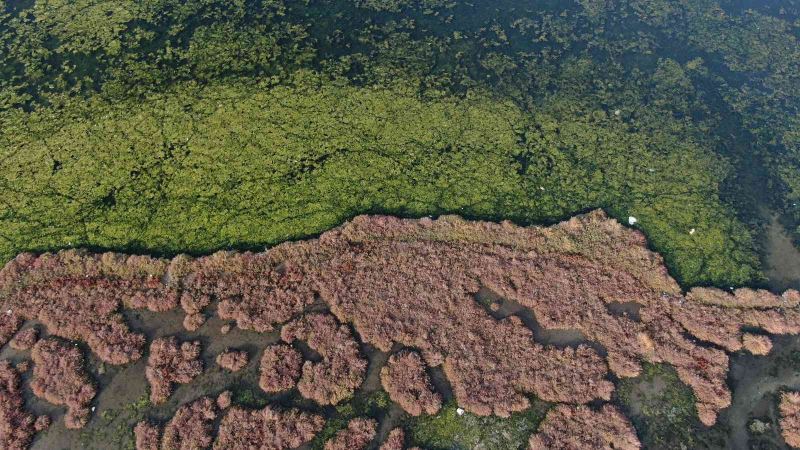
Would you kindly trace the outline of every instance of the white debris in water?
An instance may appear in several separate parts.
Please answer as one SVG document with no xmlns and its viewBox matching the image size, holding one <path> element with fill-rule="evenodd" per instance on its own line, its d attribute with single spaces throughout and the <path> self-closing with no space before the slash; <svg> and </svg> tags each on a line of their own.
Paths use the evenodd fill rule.
<svg viewBox="0 0 800 450">
<path fill-rule="evenodd" d="M 91 410 L 93 413 L 96 409 L 96 407 L 92 407 Z"/>
<path fill-rule="evenodd" d="M 696 232 L 695 228 L 692 228 L 689 232 L 690 235 L 692 235 Z"/>
<path fill-rule="evenodd" d="M 465 411 L 461 408 L 457 408 L 456 411 L 459 416 L 463 415 Z"/>
<path fill-rule="evenodd" d="M 638 219 L 637 218 L 633 216 L 629 216 L 628 219 L 629 226 L 630 225 L 635 225 L 638 221 Z"/>
<path fill-rule="evenodd" d="M 12 310 L 10 309 L 9 308 L 6 312 L 7 315 L 11 315 L 12 314 Z"/>
<path fill-rule="evenodd" d="M 620 116 L 621 115 L 621 111 L 622 110 L 618 109 L 614 111 L 614 113 L 616 116 Z"/>
<path fill-rule="evenodd" d="M 546 189 L 542 186 L 540 186 L 540 190 L 544 191 Z"/>
</svg>

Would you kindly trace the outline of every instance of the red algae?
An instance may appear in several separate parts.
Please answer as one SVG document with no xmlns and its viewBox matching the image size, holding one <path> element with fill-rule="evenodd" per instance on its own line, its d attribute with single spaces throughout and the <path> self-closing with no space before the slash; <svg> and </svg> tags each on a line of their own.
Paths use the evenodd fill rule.
<svg viewBox="0 0 800 450">
<path fill-rule="evenodd" d="M 20 376 L 8 360 L 1 360 L 0 365 L 0 448 L 11 450 L 23 450 L 27 448 L 36 431 L 34 417 L 25 410 L 22 392 L 20 388 Z"/>
<path fill-rule="evenodd" d="M 405 433 L 402 428 L 398 427 L 391 430 L 388 436 L 384 442 L 380 446 L 379 450 L 404 450 Z"/>
<path fill-rule="evenodd" d="M 301 367 L 303 362 L 302 355 L 290 345 L 280 344 L 268 346 L 264 351 L 260 363 L 260 372 L 259 385 L 261 389 L 268 393 L 275 393 L 290 389 L 295 386 L 301 375 Z"/>
<path fill-rule="evenodd" d="M 23 318 L 16 314 L 10 309 L 0 312 L 0 347 L 5 346 L 23 323 Z"/>
<path fill-rule="evenodd" d="M 160 435 L 161 431 L 159 426 L 148 421 L 140 421 L 134 429 L 136 450 L 159 450 Z"/>
<path fill-rule="evenodd" d="M 10 345 L 13 349 L 20 350 L 29 350 L 35 345 L 38 340 L 39 336 L 39 332 L 37 328 L 33 327 L 27 329 L 19 331 L 10 341 Z"/>
<path fill-rule="evenodd" d="M 71 429 L 82 428 L 88 422 L 90 414 L 89 405 L 95 396 L 97 391 L 92 381 L 85 372 L 83 355 L 79 348 L 59 338 L 50 337 L 37 342 L 33 349 L 31 354 L 33 362 L 33 376 L 30 386 L 35 395 L 55 405 L 64 405 L 68 408 L 64 418 L 66 427 Z"/>
<path fill-rule="evenodd" d="M 248 354 L 246 351 L 226 350 L 218 355 L 216 358 L 216 364 L 225 369 L 232 372 L 237 372 L 246 366 L 249 360 Z"/>
<path fill-rule="evenodd" d="M 310 441 L 321 431 L 324 424 L 324 419 L 318 415 L 294 409 L 280 411 L 268 406 L 260 410 L 250 410 L 237 407 L 231 407 L 221 421 L 216 439 L 213 446 L 214 450 L 267 450 L 290 449 L 298 447 Z"/>
<path fill-rule="evenodd" d="M 304 396 L 330 405 L 350 395 L 363 379 L 362 360 L 350 326 L 362 341 L 386 353 L 399 346 L 416 349 L 427 366 L 443 368 L 459 406 L 475 414 L 506 416 L 529 407 L 528 394 L 551 402 L 577 404 L 610 399 L 613 388 L 608 376 L 631 377 L 640 374 L 643 362 L 670 364 L 695 394 L 700 421 L 710 426 L 732 399 L 726 382 L 730 352 L 746 350 L 758 355 L 770 352 L 770 334 L 800 334 L 800 293 L 790 290 L 779 296 L 762 290 L 695 288 L 685 295 L 667 272 L 661 257 L 648 249 L 644 235 L 619 224 L 598 210 L 549 227 L 519 227 L 509 223 L 470 222 L 454 216 L 417 220 L 380 216 L 361 216 L 312 240 L 282 244 L 262 253 L 221 252 L 202 258 L 177 257 L 171 260 L 113 254 L 93 254 L 73 250 L 38 256 L 21 254 L 0 271 L 0 298 L 3 308 L 26 320 L 40 320 L 52 334 L 85 342 L 104 361 L 120 365 L 140 358 L 145 338 L 129 330 L 118 311 L 123 307 L 163 311 L 181 305 L 191 325 L 216 300 L 218 316 L 244 329 L 268 333 L 291 321 L 283 330 L 287 340 L 321 341 L 347 335 L 344 352 L 325 352 L 324 341 L 318 351 L 324 360 L 304 363 L 298 388 Z M 563 348 L 542 345 L 516 315 L 498 321 L 473 298 L 483 288 L 532 310 L 537 322 L 546 330 L 575 330 L 606 350 L 603 356 L 587 345 Z M 325 303 L 332 315 L 322 333 L 310 333 L 300 317 L 316 300 Z M 612 313 L 614 303 L 634 303 L 639 310 L 636 318 Z M 270 389 L 288 386 L 292 376 L 264 384 Z"/>
<path fill-rule="evenodd" d="M 68 250 L 53 254 L 44 254 L 38 257 L 27 253 L 20 254 L 0 271 L 0 292 L 5 310 L 11 310 L 26 320 L 40 320 L 50 333 L 67 339 L 84 341 L 105 362 L 112 364 L 125 364 L 141 357 L 145 340 L 144 336 L 130 331 L 118 311 L 120 307 L 145 308 L 155 311 L 164 311 L 178 305 L 173 289 L 161 283 L 169 262 L 142 256 L 127 256 L 113 253 L 95 254 L 74 250 Z"/>
<path fill-rule="evenodd" d="M 779 407 L 780 413 L 780 424 L 781 432 L 786 444 L 794 448 L 800 448 L 800 392 L 784 392 L 781 396 Z"/>
<path fill-rule="evenodd" d="M 549 411 L 536 434 L 530 438 L 529 447 L 532 450 L 557 449 L 562 450 L 574 450 L 597 449 L 635 450 L 642 447 L 632 426 L 624 416 L 613 406 L 606 404 L 598 411 L 593 411 L 585 406 L 559 405 Z"/>
<path fill-rule="evenodd" d="M 306 361 L 303 366 L 302 373 L 298 386 L 301 395 L 322 405 L 334 405 L 351 396 L 363 381 L 368 362 L 360 355 L 358 344 L 352 336 L 348 327 L 339 323 L 334 316 L 326 314 L 310 314 L 289 323 L 281 329 L 281 338 L 289 344 L 297 339 L 306 342 L 310 348 L 322 356 L 322 361 L 316 362 Z"/>
<path fill-rule="evenodd" d="M 329 440 L 324 445 L 324 450 L 364 450 L 374 438 L 376 433 L 377 423 L 374 419 L 357 418 L 349 421 L 347 427 L 337 432 L 335 436 Z"/>
<path fill-rule="evenodd" d="M 232 391 L 225 391 L 220 393 L 216 399 L 216 403 L 218 408 L 224 410 L 231 406 L 232 402 Z"/>
<path fill-rule="evenodd" d="M 217 406 L 215 400 L 208 397 L 203 397 L 178 408 L 171 420 L 166 424 L 161 441 L 161 450 L 192 450 L 209 448 L 213 441 L 213 423 L 217 416 Z"/>
<path fill-rule="evenodd" d="M 190 382 L 203 371 L 203 365 L 199 358 L 200 352 L 200 343 L 196 341 L 179 343 L 175 336 L 154 339 L 150 347 L 150 352 L 145 373 L 151 389 L 150 398 L 154 404 L 164 403 L 171 394 L 173 383 L 185 384 Z"/>
<path fill-rule="evenodd" d="M 441 407 L 442 400 L 440 395 L 434 391 L 429 377 L 426 372 L 424 363 L 418 353 L 411 351 L 402 351 L 393 355 L 389 358 L 388 363 L 381 371 L 381 381 L 384 388 L 392 400 L 397 403 L 407 412 L 413 416 L 418 416 L 423 413 L 432 415 L 437 413 Z"/>
</svg>

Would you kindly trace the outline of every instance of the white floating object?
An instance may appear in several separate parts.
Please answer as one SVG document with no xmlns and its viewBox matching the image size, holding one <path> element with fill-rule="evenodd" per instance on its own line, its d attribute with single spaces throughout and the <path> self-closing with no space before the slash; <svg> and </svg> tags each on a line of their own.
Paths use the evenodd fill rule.
<svg viewBox="0 0 800 450">
<path fill-rule="evenodd" d="M 96 409 L 96 407 L 92 407 L 91 410 L 93 413 Z"/>
<path fill-rule="evenodd" d="M 6 312 L 7 315 L 11 315 L 12 314 L 12 310 L 10 309 L 9 308 Z"/>
<path fill-rule="evenodd" d="M 692 228 L 689 232 L 690 235 L 692 235 L 696 232 L 695 228 Z"/>
<path fill-rule="evenodd" d="M 621 111 L 622 110 L 618 109 L 614 111 L 614 114 L 617 116 L 621 115 Z"/>
<path fill-rule="evenodd" d="M 459 416 L 462 416 L 463 415 L 465 411 L 461 408 L 457 408 L 456 411 Z"/>
<path fill-rule="evenodd" d="M 540 186 L 540 190 L 544 191 L 546 189 L 542 186 Z"/>
<path fill-rule="evenodd" d="M 630 225 L 635 225 L 638 221 L 638 219 L 637 218 L 633 216 L 629 216 L 628 219 L 629 226 Z"/>
</svg>

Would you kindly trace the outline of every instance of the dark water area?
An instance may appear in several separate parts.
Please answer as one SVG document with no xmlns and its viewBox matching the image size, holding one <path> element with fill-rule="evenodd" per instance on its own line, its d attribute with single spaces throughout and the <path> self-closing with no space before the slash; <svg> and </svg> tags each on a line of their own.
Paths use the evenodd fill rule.
<svg viewBox="0 0 800 450">
<path fill-rule="evenodd" d="M 789 289 L 800 289 L 800 250 L 794 244 L 790 234 L 781 223 L 779 215 L 772 213 L 764 213 L 768 220 L 763 239 L 763 261 L 765 274 L 768 279 L 768 285 L 774 292 L 780 292 Z"/>
</svg>

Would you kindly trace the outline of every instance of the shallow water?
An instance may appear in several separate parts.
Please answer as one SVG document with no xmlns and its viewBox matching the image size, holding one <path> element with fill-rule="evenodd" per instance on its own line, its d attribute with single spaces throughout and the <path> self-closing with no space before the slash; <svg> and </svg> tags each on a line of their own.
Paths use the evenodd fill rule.
<svg viewBox="0 0 800 450">
<path fill-rule="evenodd" d="M 800 290 L 800 249 L 794 246 L 790 235 L 780 222 L 778 214 L 768 214 L 769 220 L 768 225 L 764 234 L 764 270 L 768 280 L 768 284 L 771 290 L 778 292 L 791 288 Z"/>
</svg>

